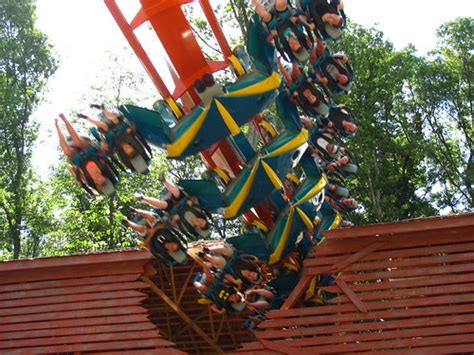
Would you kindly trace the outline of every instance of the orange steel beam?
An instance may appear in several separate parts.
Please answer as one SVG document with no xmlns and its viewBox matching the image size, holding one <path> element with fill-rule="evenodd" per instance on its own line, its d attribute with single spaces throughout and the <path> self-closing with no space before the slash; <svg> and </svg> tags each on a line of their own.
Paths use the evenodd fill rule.
<svg viewBox="0 0 474 355">
<path fill-rule="evenodd" d="M 157 71 L 141 44 L 135 35 L 132 28 L 123 15 L 123 14 L 117 5 L 115 0 L 104 0 L 105 3 L 125 37 L 129 43 L 132 49 L 141 62 L 152 81 L 164 99 L 170 98 L 171 94 L 163 81 Z"/>
<path fill-rule="evenodd" d="M 222 354 L 224 353 L 221 347 L 206 334 L 186 313 L 176 304 L 151 280 L 147 276 L 142 276 L 141 280 L 149 285 L 150 288 L 171 308 L 175 311 L 178 316 L 186 322 L 194 331 L 196 333 L 210 345 L 217 353 Z"/>
<path fill-rule="evenodd" d="M 207 19 L 212 30 L 213 31 L 220 48 L 225 58 L 229 57 L 232 53 L 230 49 L 227 41 L 224 35 L 213 10 L 210 4 L 209 5 L 209 0 L 199 0 L 199 2 Z"/>
</svg>

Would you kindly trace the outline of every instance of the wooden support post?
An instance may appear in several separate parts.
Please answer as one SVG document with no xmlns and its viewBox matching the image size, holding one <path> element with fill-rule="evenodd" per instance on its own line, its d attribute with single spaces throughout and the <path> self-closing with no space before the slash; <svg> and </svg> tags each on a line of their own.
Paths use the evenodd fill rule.
<svg viewBox="0 0 474 355">
<path fill-rule="evenodd" d="M 367 307 L 366 306 L 353 290 L 349 287 L 345 281 L 338 279 L 336 279 L 335 283 L 337 284 L 344 293 L 347 296 L 360 312 L 367 313 L 368 311 Z"/>
<path fill-rule="evenodd" d="M 377 242 L 370 244 L 365 247 L 349 257 L 346 257 L 332 266 L 328 272 L 329 273 L 336 273 L 341 271 L 345 268 L 362 259 L 373 252 L 379 249 L 387 244 L 386 242 Z"/>
<path fill-rule="evenodd" d="M 224 353 L 220 346 L 213 341 L 186 313 L 176 304 L 152 281 L 146 276 L 142 276 L 141 280 L 148 284 L 153 291 L 185 321 L 194 331 L 196 333 L 204 339 L 217 353 L 222 354 Z"/>
<path fill-rule="evenodd" d="M 272 341 L 261 339 L 260 340 L 261 344 L 265 347 L 263 348 L 270 350 L 278 352 L 284 354 L 292 355 L 296 354 L 300 352 L 304 353 L 304 350 L 280 344 L 276 344 Z"/>
<path fill-rule="evenodd" d="M 196 263 L 193 263 L 193 265 L 188 273 L 188 274 L 184 283 L 183 284 L 183 285 L 177 300 L 177 304 L 179 305 L 186 290 L 189 282 L 194 272 L 196 265 Z"/>
<path fill-rule="evenodd" d="M 303 274 L 299 281 L 297 285 L 293 290 L 280 309 L 283 310 L 287 310 L 291 308 L 295 305 L 306 290 L 313 276 L 314 275 L 309 275 L 305 273 L 306 274 Z"/>
</svg>

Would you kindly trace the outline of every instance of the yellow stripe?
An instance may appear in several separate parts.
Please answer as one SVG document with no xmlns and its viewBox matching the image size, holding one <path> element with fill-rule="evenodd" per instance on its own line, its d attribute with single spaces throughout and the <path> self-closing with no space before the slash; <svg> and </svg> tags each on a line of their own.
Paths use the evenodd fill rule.
<svg viewBox="0 0 474 355">
<path fill-rule="evenodd" d="M 225 96 L 231 97 L 236 96 L 246 96 L 259 94 L 273 90 L 277 89 L 280 85 L 282 79 L 280 75 L 274 71 L 271 75 L 262 81 L 241 89 L 230 93 Z"/>
<path fill-rule="evenodd" d="M 275 251 L 270 255 L 269 262 L 270 265 L 275 263 L 280 260 L 281 256 L 288 239 L 292 223 L 293 222 L 294 210 L 293 208 L 290 208 L 290 212 L 287 219 L 283 232 L 277 247 Z"/>
<path fill-rule="evenodd" d="M 215 98 L 215 102 L 218 110 L 224 122 L 231 133 L 234 136 L 240 133 L 240 129 L 236 122 L 234 120 L 232 116 L 222 104 L 216 99 Z"/>
<path fill-rule="evenodd" d="M 318 246 L 323 243 L 326 239 L 326 238 L 324 235 L 322 239 L 321 237 L 321 239 L 317 244 Z"/>
<path fill-rule="evenodd" d="M 260 221 L 256 220 L 252 222 L 252 226 L 253 225 L 257 227 L 262 230 L 262 231 L 266 233 L 267 231 L 268 233 L 268 229 L 266 225 Z"/>
<path fill-rule="evenodd" d="M 272 138 L 276 136 L 277 134 L 277 132 L 272 125 L 268 122 L 264 120 L 259 123 L 259 125 L 263 128 L 269 133 Z"/>
<path fill-rule="evenodd" d="M 342 218 L 339 213 L 336 213 L 336 216 L 333 222 L 329 228 L 328 229 L 328 230 L 332 230 L 337 228 L 341 222 L 342 220 Z"/>
<path fill-rule="evenodd" d="M 325 174 L 323 174 L 320 180 L 314 186 L 310 191 L 299 200 L 298 199 L 297 203 L 293 205 L 296 206 L 310 199 L 319 193 L 323 190 L 327 183 L 327 178 Z"/>
<path fill-rule="evenodd" d="M 294 150 L 308 141 L 308 132 L 306 129 L 302 129 L 301 132 L 290 141 L 274 151 L 266 155 L 265 157 L 270 157 L 282 154 L 292 150 Z"/>
<path fill-rule="evenodd" d="M 176 157 L 180 155 L 192 142 L 196 136 L 198 132 L 202 126 L 208 113 L 209 107 L 208 105 L 206 108 L 200 115 L 192 125 L 187 129 L 185 133 L 174 142 L 167 146 L 168 156 L 172 157 Z"/>
<path fill-rule="evenodd" d="M 298 185 L 300 184 L 300 182 L 299 178 L 295 175 L 291 173 L 288 173 L 286 176 L 287 179 Z"/>
<path fill-rule="evenodd" d="M 231 203 L 228 207 L 224 209 L 224 217 L 227 218 L 234 217 L 237 213 L 240 208 L 247 197 L 256 175 L 257 169 L 260 163 L 260 159 L 257 159 L 253 167 L 250 175 L 244 185 L 235 199 Z"/>
<path fill-rule="evenodd" d="M 245 75 L 245 71 L 243 67 L 237 57 L 233 55 L 230 55 L 228 58 L 236 72 L 239 77 Z"/>
<path fill-rule="evenodd" d="M 262 165 L 268 177 L 276 189 L 281 189 L 283 186 L 281 181 L 277 175 L 269 165 L 264 161 L 262 161 Z"/>
<path fill-rule="evenodd" d="M 308 230 L 312 230 L 314 228 L 313 224 L 310 219 L 300 208 L 296 208 L 297 211 L 299 215 L 303 221 L 306 226 Z"/>
<path fill-rule="evenodd" d="M 311 280 L 311 281 L 305 294 L 305 301 L 307 301 L 311 299 L 315 294 L 315 291 L 317 279 L 318 276 L 316 274 Z"/>
<path fill-rule="evenodd" d="M 214 172 L 218 174 L 219 177 L 223 180 L 226 185 L 230 182 L 230 178 L 227 173 L 226 173 L 220 168 L 216 166 L 213 170 Z"/>
<path fill-rule="evenodd" d="M 166 101 L 176 116 L 177 118 L 181 118 L 183 115 L 183 113 L 172 97 L 168 97 L 167 99 L 166 97 Z"/>
<path fill-rule="evenodd" d="M 283 266 L 283 267 L 294 271 L 297 272 L 299 271 L 299 269 L 296 265 L 287 263 L 286 262 Z"/>
</svg>

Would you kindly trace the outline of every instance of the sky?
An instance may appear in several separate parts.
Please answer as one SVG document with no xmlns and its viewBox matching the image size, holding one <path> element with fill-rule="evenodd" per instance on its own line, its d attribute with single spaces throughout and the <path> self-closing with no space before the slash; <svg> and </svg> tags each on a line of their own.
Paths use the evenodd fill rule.
<svg viewBox="0 0 474 355">
<path fill-rule="evenodd" d="M 49 80 L 45 99 L 32 116 L 40 123 L 40 135 L 33 162 L 42 174 L 46 174 L 48 167 L 57 163 L 59 156 L 56 149 L 58 145 L 56 135 L 52 132 L 54 119 L 60 112 L 66 112 L 74 108 L 76 103 L 85 95 L 90 87 L 95 84 L 94 80 L 106 60 L 106 51 L 115 51 L 128 45 L 119 29 L 102 0 L 37 0 L 37 27 L 49 37 L 60 59 L 59 68 L 53 77 Z M 436 46 L 435 31 L 443 23 L 461 16 L 474 16 L 474 0 L 457 0 L 450 7 L 448 2 L 439 0 L 424 1 L 408 0 L 344 0 L 346 14 L 352 21 L 365 26 L 377 26 L 398 50 L 412 43 L 422 55 Z M 116 0 L 126 14 L 134 14 L 139 6 L 139 0 Z M 138 59 L 130 65 L 141 68 Z M 211 0 L 211 4 L 222 2 L 227 0 Z"/>
</svg>

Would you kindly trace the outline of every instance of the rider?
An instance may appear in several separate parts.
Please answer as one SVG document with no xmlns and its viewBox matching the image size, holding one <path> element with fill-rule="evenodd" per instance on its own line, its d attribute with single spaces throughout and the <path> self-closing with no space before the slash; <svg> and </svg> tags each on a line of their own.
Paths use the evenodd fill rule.
<svg viewBox="0 0 474 355">
<path fill-rule="evenodd" d="M 107 195 L 112 195 L 115 191 L 115 186 L 118 181 L 117 173 L 111 165 L 104 155 L 103 149 L 94 144 L 88 137 L 79 136 L 65 116 L 61 114 L 60 117 L 62 119 L 71 138 L 70 141 L 66 139 L 61 130 L 57 118 L 54 122 L 62 150 L 68 158 L 71 165 L 70 170 L 76 177 L 77 182 L 90 193 L 94 191 L 100 194 Z"/>
</svg>

